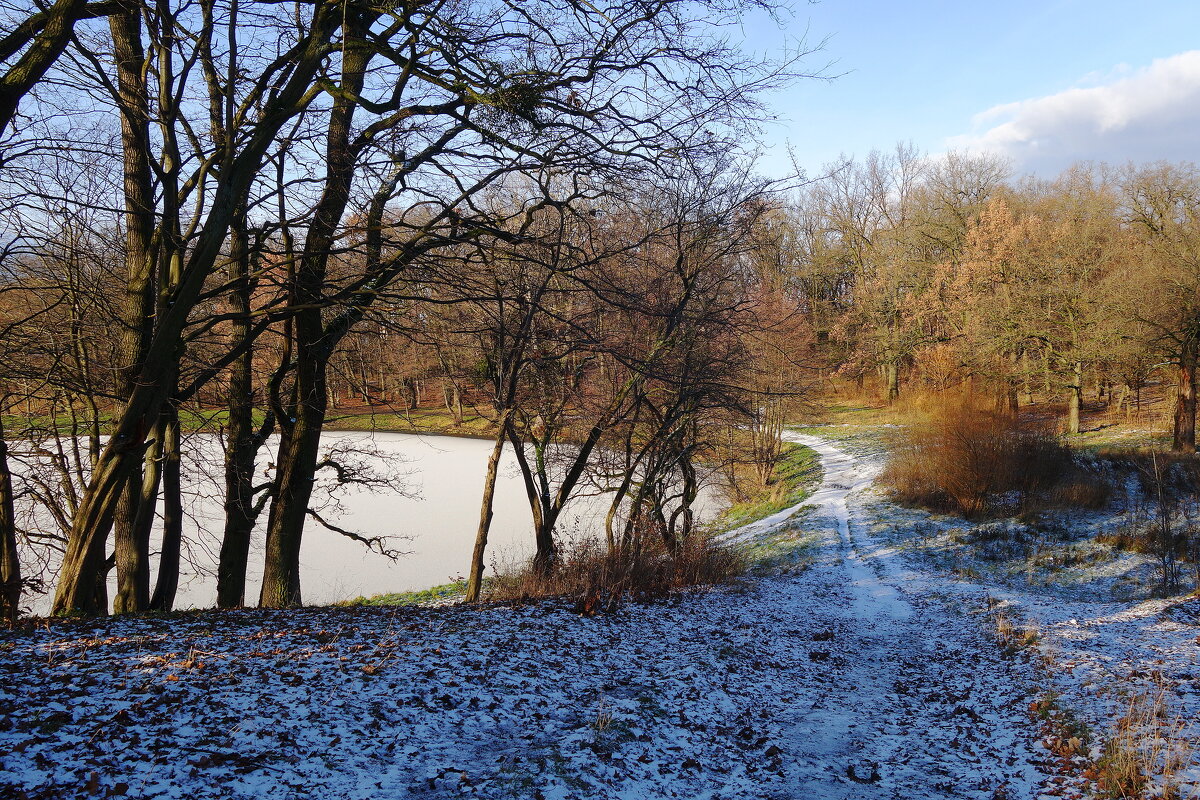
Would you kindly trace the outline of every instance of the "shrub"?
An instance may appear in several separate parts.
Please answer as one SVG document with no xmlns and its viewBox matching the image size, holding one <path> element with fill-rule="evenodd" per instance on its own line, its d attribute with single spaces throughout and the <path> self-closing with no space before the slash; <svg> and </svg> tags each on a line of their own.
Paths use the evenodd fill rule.
<svg viewBox="0 0 1200 800">
<path fill-rule="evenodd" d="M 587 615 L 615 610 L 623 601 L 662 599 L 685 587 L 727 581 L 745 572 L 748 564 L 740 549 L 705 537 L 693 536 L 684 539 L 671 551 L 656 537 L 628 547 L 611 550 L 600 540 L 586 539 L 565 546 L 560 552 L 552 569 L 545 573 L 531 565 L 498 575 L 490 584 L 488 600 L 509 601 L 549 597 L 571 598 L 579 612 Z"/>
<path fill-rule="evenodd" d="M 1076 467 L 1068 449 L 1054 437 L 1043 432 L 1022 428 L 1017 420 L 960 403 L 938 406 L 925 423 L 913 426 L 901 439 L 880 479 L 898 502 L 961 515 L 970 518 L 982 516 L 989 512 L 1012 507 L 1027 510 L 1039 503 L 1079 504 L 1095 507 L 1107 502 L 1109 490 L 1106 483 Z"/>
</svg>

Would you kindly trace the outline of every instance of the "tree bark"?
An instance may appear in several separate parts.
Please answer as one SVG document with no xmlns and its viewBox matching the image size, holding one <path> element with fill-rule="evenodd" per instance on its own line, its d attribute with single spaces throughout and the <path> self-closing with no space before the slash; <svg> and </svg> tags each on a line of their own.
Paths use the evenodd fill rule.
<svg viewBox="0 0 1200 800">
<path fill-rule="evenodd" d="M 228 417 L 224 463 L 225 500 L 224 528 L 218 566 L 217 587 L 217 605 L 221 608 L 239 607 L 245 604 L 245 592 L 251 536 L 259 514 L 254 502 L 254 470 L 257 453 L 273 427 L 270 414 L 261 431 L 255 432 L 254 421 L 253 348 L 247 340 L 251 334 L 250 314 L 252 289 L 247 236 L 240 212 L 231 232 L 230 278 L 234 285 L 230 293 L 230 347 L 243 347 L 243 353 L 230 365 L 227 400 Z"/>
<path fill-rule="evenodd" d="M 299 570 L 299 558 L 303 532 L 309 506 L 326 406 L 325 366 L 303 345 L 298 350 L 292 410 L 296 421 L 282 425 L 283 433 L 276 461 L 276 482 L 268 522 L 264 574 L 258 605 L 265 608 L 286 608 L 300 605 L 302 601 Z M 307 339 L 302 333 L 298 342 L 305 344 Z M 297 328 L 301 327 L 301 320 L 297 318 Z M 318 326 L 320 312 L 316 311 Z"/>
<path fill-rule="evenodd" d="M 304 525 L 307 518 L 323 425 L 328 403 L 327 366 L 336 344 L 350 329 L 327 330 L 322 316 L 321 302 L 337 229 L 348 203 L 358 152 L 351 143 L 353 117 L 371 53 L 360 40 L 369 21 L 356 17 L 344 24 L 346 44 L 343 54 L 342 88 L 329 114 L 326 154 L 327 169 L 322 194 L 314 211 L 292 288 L 293 300 L 301 307 L 294 319 L 296 366 L 291 398 L 290 420 L 280 420 L 283 433 L 276 461 L 276 476 L 268 523 L 264 576 L 259 602 L 261 607 L 282 608 L 301 604 L 299 558 Z"/>
<path fill-rule="evenodd" d="M 506 437 L 506 430 L 510 414 L 510 410 L 505 410 L 499 421 L 497 433 L 492 452 L 489 457 L 482 497 L 480 519 L 473 551 L 465 598 L 466 602 L 476 602 L 480 595 L 487 542 L 493 515 L 493 502 L 499 464 Z"/>
<path fill-rule="evenodd" d="M 169 402 L 164 408 L 164 419 L 161 427 L 163 439 L 162 456 L 163 530 L 157 580 L 149 607 L 156 611 L 172 611 L 179 584 L 181 556 L 183 511 L 181 492 L 181 472 L 180 431 L 177 409 Z"/>
<path fill-rule="evenodd" d="M 15 621 L 19 613 L 19 607 L 22 590 L 22 578 L 17 545 L 17 537 L 13 487 L 8 459 L 8 452 L 2 418 L 0 416 L 0 615 L 10 622 Z"/>
<path fill-rule="evenodd" d="M 149 101 L 145 77 L 145 55 L 142 45 L 142 20 L 139 6 L 130 9 L 109 19 L 117 71 L 117 84 L 123 156 L 126 233 L 126 288 L 122 316 L 120 396 L 128 398 L 145 359 L 153 329 L 155 292 L 153 247 L 154 203 L 150 164 Z M 150 596 L 149 526 L 138 521 L 154 511 L 141 509 L 142 501 L 156 502 L 157 480 L 149 493 L 144 493 L 141 460 L 130 462 L 115 518 L 115 547 L 118 590 L 112 601 L 115 614 L 145 610 Z"/>
<path fill-rule="evenodd" d="M 1070 391 L 1068 410 L 1068 433 L 1074 435 L 1080 434 L 1081 415 L 1083 392 L 1083 362 L 1076 361 L 1073 365 L 1072 384 L 1068 387 Z"/>
<path fill-rule="evenodd" d="M 1172 450 L 1179 452 L 1192 453 L 1196 452 L 1196 416 L 1197 410 L 1196 377 L 1197 355 L 1195 346 L 1189 344 L 1180 355 L 1178 367 L 1178 386 L 1174 417 Z"/>
<path fill-rule="evenodd" d="M 886 392 L 886 399 L 887 405 L 893 405 L 899 398 L 900 393 L 899 386 L 899 369 L 898 364 L 894 361 L 889 361 L 885 366 Z"/>
</svg>

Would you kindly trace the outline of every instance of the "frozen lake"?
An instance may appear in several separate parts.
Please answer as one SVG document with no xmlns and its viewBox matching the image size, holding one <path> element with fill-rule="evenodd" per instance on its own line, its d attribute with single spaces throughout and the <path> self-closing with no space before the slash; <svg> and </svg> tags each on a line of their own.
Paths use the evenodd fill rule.
<svg viewBox="0 0 1200 800">
<path fill-rule="evenodd" d="M 476 530 L 486 465 L 494 443 L 488 440 L 395 433 L 334 432 L 323 435 L 323 448 L 370 450 L 360 458 L 381 470 L 403 473 L 404 491 L 352 491 L 341 498 L 336 509 L 326 506 L 321 515 L 340 526 L 365 535 L 394 537 L 392 545 L 406 554 L 394 562 L 312 521 L 306 527 L 301 556 L 301 588 L 305 604 L 324 604 L 376 594 L 423 589 L 467 575 Z M 215 604 L 215 571 L 222 521 L 219 455 L 214 436 L 193 436 L 187 447 L 213 476 L 202 490 L 185 499 L 189 517 L 184 534 L 190 542 L 175 608 L 210 607 Z M 506 447 L 499 475 L 487 559 L 489 568 L 525 560 L 533 553 L 531 517 L 515 458 Z M 585 496 L 572 501 L 559 521 L 561 537 L 601 534 L 608 503 L 605 497 Z M 264 509 L 251 553 L 246 601 L 252 605 L 258 598 L 266 514 Z M 35 614 L 48 611 L 49 598 L 28 598 Z M 703 492 L 697 510 L 714 507 L 711 492 Z"/>
</svg>

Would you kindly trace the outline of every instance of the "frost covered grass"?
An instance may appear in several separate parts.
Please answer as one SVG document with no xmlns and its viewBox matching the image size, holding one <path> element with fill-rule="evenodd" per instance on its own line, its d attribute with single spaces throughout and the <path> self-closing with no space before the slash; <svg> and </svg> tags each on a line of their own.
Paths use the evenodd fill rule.
<svg viewBox="0 0 1200 800">
<path fill-rule="evenodd" d="M 997 638 L 1010 653 L 1034 657 L 1045 673 L 1052 703 L 1030 706 L 1043 728 L 1044 745 L 1076 779 L 1063 796 L 1166 798 L 1200 796 L 1200 766 L 1196 751 L 1200 708 L 1200 599 L 1186 591 L 1163 598 L 1161 559 L 1151 540 L 1154 510 L 1147 509 L 1144 485 L 1128 469 L 1113 481 L 1123 488 L 1103 510 L 1044 509 L 1028 518 L 979 522 L 892 505 L 881 493 L 866 503 L 871 533 L 909 564 L 959 582 L 964 593 L 984 591 L 1000 611 L 995 617 Z"/>
<path fill-rule="evenodd" d="M 626 607 L 617 614 L 584 619 L 563 603 L 437 609 L 369 607 L 199 614 L 171 621 L 125 618 L 68 623 L 0 634 L 0 796 L 61 800 L 110 795 L 183 798 L 400 797 L 699 797 L 756 798 L 787 795 L 783 766 L 788 709 L 816 685 L 823 666 L 808 657 L 819 622 L 797 619 L 787 598 L 802 587 L 776 585 L 689 594 L 665 604 Z"/>
<path fill-rule="evenodd" d="M 798 511 L 789 519 L 772 530 L 741 545 L 755 575 L 762 575 L 804 569 L 816 563 L 820 548 L 820 538 L 813 531 L 810 519 L 812 508 L 806 508 Z"/>
<path fill-rule="evenodd" d="M 1185 735 L 1186 723 L 1170 712 L 1167 689 L 1160 684 L 1149 692 L 1138 692 L 1128 699 L 1124 713 L 1117 719 L 1090 772 L 1102 796 L 1117 798 L 1145 796 L 1176 798 L 1181 795 L 1177 780 L 1178 773 L 1192 760 L 1196 744 Z"/>
</svg>

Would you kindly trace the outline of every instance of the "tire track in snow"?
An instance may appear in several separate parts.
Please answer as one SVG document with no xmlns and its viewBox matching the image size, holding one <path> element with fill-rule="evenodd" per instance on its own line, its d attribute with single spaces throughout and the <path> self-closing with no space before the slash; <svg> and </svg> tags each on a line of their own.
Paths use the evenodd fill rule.
<svg viewBox="0 0 1200 800">
<path fill-rule="evenodd" d="M 936 578 L 911 572 L 897 562 L 893 553 L 871 541 L 854 499 L 869 486 L 878 470 L 817 437 L 789 433 L 788 439 L 817 451 L 824 469 L 824 483 L 808 500 L 825 529 L 825 552 L 817 565 L 797 579 L 797 611 L 820 629 L 814 634 L 809 657 L 826 661 L 829 667 L 818 675 L 820 691 L 798 704 L 790 721 L 789 776 L 796 798 L 1033 798 L 1050 775 L 1025 709 L 1033 686 L 1026 668 L 1001 654 L 979 618 L 967 614 L 962 603 L 939 594 Z"/>
</svg>

